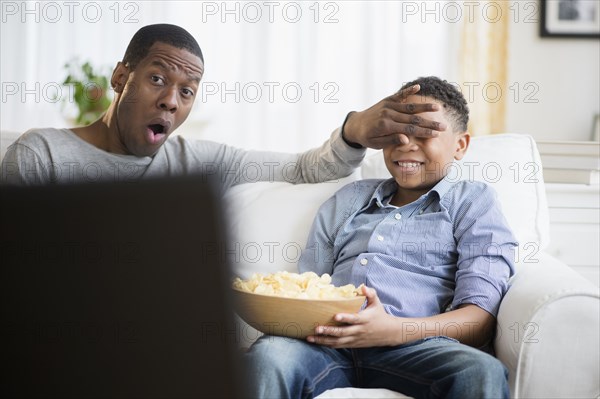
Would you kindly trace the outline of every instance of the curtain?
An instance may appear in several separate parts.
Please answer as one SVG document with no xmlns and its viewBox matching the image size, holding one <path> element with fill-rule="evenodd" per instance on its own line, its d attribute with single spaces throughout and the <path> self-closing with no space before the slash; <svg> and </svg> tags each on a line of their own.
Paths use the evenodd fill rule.
<svg viewBox="0 0 600 399">
<path fill-rule="evenodd" d="M 488 0 L 474 3 L 473 11 L 466 17 L 462 19 L 461 46 L 461 85 L 463 89 L 463 93 L 469 103 L 470 113 L 469 131 L 474 135 L 487 135 L 505 131 L 506 108 L 506 100 L 509 95 L 509 88 L 507 82 L 507 65 L 508 29 L 510 17 L 509 12 L 511 2 Z"/>
</svg>

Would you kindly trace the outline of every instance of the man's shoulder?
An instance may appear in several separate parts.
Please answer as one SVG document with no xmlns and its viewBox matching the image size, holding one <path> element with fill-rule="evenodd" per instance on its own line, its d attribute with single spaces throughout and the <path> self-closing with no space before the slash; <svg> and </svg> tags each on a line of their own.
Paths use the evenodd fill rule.
<svg viewBox="0 0 600 399">
<path fill-rule="evenodd" d="M 165 142 L 162 148 L 168 153 L 190 153 L 196 155 L 200 155 L 204 156 L 226 151 L 227 149 L 234 148 L 225 144 L 203 139 L 190 139 L 180 135 L 179 135 L 169 137 Z"/>
<path fill-rule="evenodd" d="M 13 144 L 17 144 L 24 145 L 28 147 L 37 147 L 52 141 L 69 139 L 73 136 L 69 129 L 47 128 L 35 128 L 29 130 L 22 134 L 15 140 Z"/>
</svg>

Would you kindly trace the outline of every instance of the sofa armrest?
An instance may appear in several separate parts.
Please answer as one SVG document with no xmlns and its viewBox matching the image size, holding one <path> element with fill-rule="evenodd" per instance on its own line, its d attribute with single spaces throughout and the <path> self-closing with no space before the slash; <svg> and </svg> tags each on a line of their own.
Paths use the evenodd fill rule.
<svg viewBox="0 0 600 399">
<path fill-rule="evenodd" d="M 495 341 L 496 356 L 508 367 L 510 374 L 509 378 L 513 397 L 598 397 L 600 391 L 598 377 L 600 370 L 599 332 L 600 298 L 599 289 L 562 262 L 546 254 L 541 254 L 537 263 L 520 264 L 499 310 L 497 335 Z"/>
</svg>

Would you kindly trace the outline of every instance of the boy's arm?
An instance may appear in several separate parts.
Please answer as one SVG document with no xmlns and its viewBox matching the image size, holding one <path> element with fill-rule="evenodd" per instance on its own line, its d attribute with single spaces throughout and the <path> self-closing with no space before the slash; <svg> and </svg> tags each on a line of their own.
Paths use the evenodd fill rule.
<svg viewBox="0 0 600 399">
<path fill-rule="evenodd" d="M 335 217 L 335 195 L 322 204 L 313 222 L 308 238 L 306 246 L 302 253 L 298 262 L 298 271 L 301 273 L 312 271 L 319 275 L 326 273 L 331 275 L 333 273 L 334 255 L 334 248 L 333 243 L 335 239 L 333 232 Z"/>
<path fill-rule="evenodd" d="M 337 314 L 334 320 L 348 324 L 343 326 L 321 326 L 316 328 L 316 335 L 307 338 L 309 342 L 316 343 L 337 348 L 353 348 L 383 346 L 395 346 L 432 336 L 446 336 L 457 340 L 464 344 L 476 347 L 481 347 L 487 344 L 492 338 L 495 326 L 495 319 L 491 314 L 475 305 L 466 304 L 458 309 L 434 316 L 422 318 L 407 318 L 397 317 L 386 313 L 374 289 L 364 287 L 363 292 L 367 299 L 367 307 L 359 313 L 353 314 Z"/>
<path fill-rule="evenodd" d="M 301 273 L 309 271 L 313 271 L 319 275 L 326 273 L 332 275 L 336 256 L 340 252 L 340 248 L 335 249 L 335 242 L 339 230 L 346 221 L 360 204 L 357 200 L 358 182 L 353 182 L 341 188 L 331 197 L 321 205 L 315 217 L 308 237 L 307 244 L 301 255 L 298 264 L 298 271 Z"/>
<path fill-rule="evenodd" d="M 457 243 L 458 258 L 455 279 L 456 283 L 452 305 L 452 309 L 457 309 L 468 304 L 475 305 L 486 311 L 494 317 L 497 315 L 500 303 L 509 286 L 508 282 L 515 270 L 514 263 L 515 249 L 519 245 L 502 213 L 501 208 L 495 192 L 492 187 L 479 183 L 457 210 L 455 221 L 454 235 Z"/>
<path fill-rule="evenodd" d="M 496 323 L 496 318 L 476 305 L 466 304 L 457 309 L 434 316 L 401 322 L 401 335 L 397 339 L 403 342 L 408 342 L 417 339 L 425 338 L 434 335 L 438 336 L 441 335 L 456 339 L 464 344 L 479 348 L 488 344 L 493 337 Z"/>
</svg>

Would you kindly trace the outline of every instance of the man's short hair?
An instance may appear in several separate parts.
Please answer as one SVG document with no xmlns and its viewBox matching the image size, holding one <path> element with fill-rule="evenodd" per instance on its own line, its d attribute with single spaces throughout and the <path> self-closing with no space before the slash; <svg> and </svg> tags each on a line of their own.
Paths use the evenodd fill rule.
<svg viewBox="0 0 600 399">
<path fill-rule="evenodd" d="M 432 98 L 442 103 L 445 111 L 453 124 L 454 131 L 462 132 L 466 132 L 469 119 L 469 111 L 467 103 L 461 92 L 457 87 L 446 81 L 434 76 L 422 77 L 403 85 L 402 90 L 416 84 L 420 84 L 420 91 L 415 95 L 419 95 Z"/>
<path fill-rule="evenodd" d="M 197 56 L 204 62 L 203 56 L 199 45 L 192 35 L 184 29 L 178 26 L 170 24 L 155 24 L 145 26 L 138 30 L 132 38 L 127 48 L 122 62 L 127 65 L 132 69 L 135 69 L 139 62 L 146 57 L 151 47 L 157 42 L 164 43 L 180 49 L 184 49 Z"/>
</svg>

